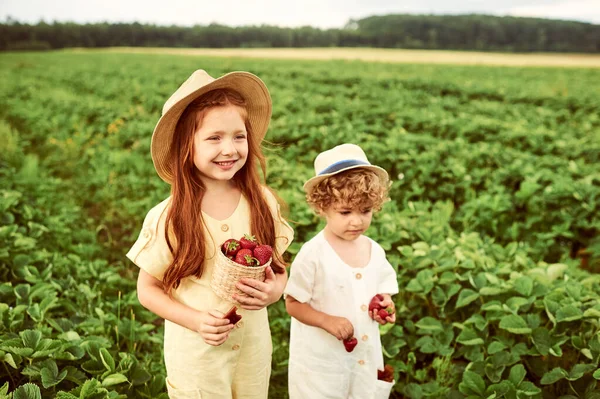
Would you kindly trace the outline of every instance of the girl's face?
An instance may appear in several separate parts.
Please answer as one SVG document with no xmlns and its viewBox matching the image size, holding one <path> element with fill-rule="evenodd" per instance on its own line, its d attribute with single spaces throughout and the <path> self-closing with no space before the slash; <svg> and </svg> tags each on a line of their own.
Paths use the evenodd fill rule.
<svg viewBox="0 0 600 399">
<path fill-rule="evenodd" d="M 243 117 L 244 109 L 234 105 L 227 105 L 210 108 L 205 112 L 200 128 L 194 134 L 194 164 L 201 174 L 202 181 L 206 183 L 231 180 L 234 176 L 245 164 L 248 154 L 248 137 Z"/>
<path fill-rule="evenodd" d="M 324 211 L 321 211 L 327 222 L 326 229 L 341 239 L 348 241 L 352 241 L 356 239 L 367 230 L 371 223 L 373 214 L 372 209 L 366 209 L 350 208 L 342 204 L 334 204 Z"/>
</svg>

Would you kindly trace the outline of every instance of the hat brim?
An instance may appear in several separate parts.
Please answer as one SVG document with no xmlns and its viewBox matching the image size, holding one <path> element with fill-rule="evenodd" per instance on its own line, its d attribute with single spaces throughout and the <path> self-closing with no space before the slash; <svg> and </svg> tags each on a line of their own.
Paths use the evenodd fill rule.
<svg viewBox="0 0 600 399">
<path fill-rule="evenodd" d="M 172 165 L 169 159 L 171 145 L 177 123 L 188 105 L 196 99 L 209 91 L 228 88 L 236 91 L 245 99 L 247 106 L 248 119 L 252 128 L 252 132 L 257 138 L 259 142 L 263 140 L 270 122 L 272 111 L 272 104 L 269 92 L 265 84 L 256 76 L 247 72 L 231 72 L 203 86 L 184 97 L 172 106 L 160 118 L 153 132 L 151 144 L 151 154 L 155 169 L 160 177 L 170 185 L 173 181 Z"/>
<path fill-rule="evenodd" d="M 306 193 L 310 193 L 320 182 L 327 178 L 332 176 L 349 170 L 361 168 L 370 170 L 376 173 L 381 180 L 385 181 L 389 180 L 389 176 L 386 170 L 382 168 L 375 165 L 355 165 L 344 168 L 332 173 L 324 174 L 313 177 L 305 182 L 303 188 Z"/>
</svg>

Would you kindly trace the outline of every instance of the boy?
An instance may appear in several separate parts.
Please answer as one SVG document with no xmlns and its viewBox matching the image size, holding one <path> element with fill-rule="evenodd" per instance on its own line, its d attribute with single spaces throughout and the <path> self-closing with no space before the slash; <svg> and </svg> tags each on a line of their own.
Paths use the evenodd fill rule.
<svg viewBox="0 0 600 399">
<path fill-rule="evenodd" d="M 326 222 L 324 229 L 302 246 L 291 267 L 291 273 L 285 291 L 287 312 L 292 316 L 290 344 L 289 375 L 289 399 L 333 398 L 376 399 L 389 397 L 393 383 L 379 380 L 377 371 L 384 368 L 378 324 L 395 323 L 395 314 L 391 295 L 398 293 L 396 272 L 386 259 L 384 250 L 375 242 L 363 234 L 370 226 L 373 212 L 380 210 L 387 197 L 389 183 L 387 171 L 370 163 L 362 149 L 354 144 L 343 144 L 318 155 L 315 161 L 315 176 L 304 184 L 308 203 Z M 391 312 L 383 317 L 370 306 L 372 299 L 378 294 L 379 307 Z"/>
</svg>

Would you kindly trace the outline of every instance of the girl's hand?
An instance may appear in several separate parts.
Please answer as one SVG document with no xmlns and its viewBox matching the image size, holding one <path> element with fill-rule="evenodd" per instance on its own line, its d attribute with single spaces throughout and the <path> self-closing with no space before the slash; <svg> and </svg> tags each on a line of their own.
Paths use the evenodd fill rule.
<svg viewBox="0 0 600 399">
<path fill-rule="evenodd" d="M 322 328 L 329 333 L 334 336 L 339 340 L 350 338 L 354 335 L 354 329 L 352 323 L 347 319 L 343 317 L 331 316 L 328 315 L 323 322 Z"/>
<path fill-rule="evenodd" d="M 270 266 L 265 269 L 266 276 L 263 282 L 254 279 L 242 278 L 235 286 L 243 292 L 249 295 L 248 297 L 235 294 L 233 294 L 233 299 L 240 303 L 241 307 L 248 310 L 259 310 L 277 301 L 281 297 L 282 293 L 276 286 L 276 277 L 271 267 Z"/>
<path fill-rule="evenodd" d="M 229 320 L 223 318 L 224 314 L 216 310 L 211 310 L 207 312 L 199 312 L 199 316 L 197 321 L 198 325 L 197 331 L 208 345 L 218 346 L 224 343 L 227 339 L 231 330 L 234 328 L 234 325 L 229 323 Z"/>
<path fill-rule="evenodd" d="M 371 311 L 371 315 L 374 320 L 383 326 L 387 323 L 395 323 L 396 317 L 395 307 L 390 295 L 388 294 L 384 294 L 384 299 L 381 303 L 381 308 L 384 309 L 390 308 L 394 309 L 394 313 L 390 316 L 383 319 L 378 315 L 377 311 L 373 310 Z"/>
</svg>

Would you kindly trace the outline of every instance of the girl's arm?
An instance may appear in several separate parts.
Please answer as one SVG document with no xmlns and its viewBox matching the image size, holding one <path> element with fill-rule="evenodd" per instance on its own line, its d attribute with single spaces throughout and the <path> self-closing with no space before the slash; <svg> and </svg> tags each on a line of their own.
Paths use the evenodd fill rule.
<svg viewBox="0 0 600 399">
<path fill-rule="evenodd" d="M 304 324 L 311 326 L 320 328 L 326 331 L 340 340 L 350 338 L 353 336 L 354 332 L 353 326 L 348 319 L 341 317 L 333 316 L 316 310 L 308 304 L 299 302 L 291 296 L 287 294 L 286 299 L 286 309 L 289 314 L 296 319 Z"/>
<path fill-rule="evenodd" d="M 142 269 L 140 269 L 137 282 L 137 289 L 139 302 L 147 309 L 161 317 L 191 330 L 199 333 L 207 344 L 215 346 L 221 345 L 228 337 L 230 331 L 234 328 L 233 324 L 229 324 L 229 320 L 223 318 L 223 314 L 217 310 L 213 310 L 206 312 L 196 310 L 175 300 L 167 295 L 164 291 L 162 282 L 151 275 Z"/>
</svg>

